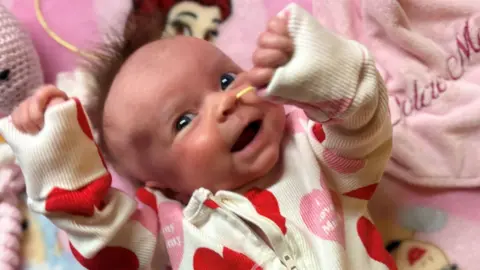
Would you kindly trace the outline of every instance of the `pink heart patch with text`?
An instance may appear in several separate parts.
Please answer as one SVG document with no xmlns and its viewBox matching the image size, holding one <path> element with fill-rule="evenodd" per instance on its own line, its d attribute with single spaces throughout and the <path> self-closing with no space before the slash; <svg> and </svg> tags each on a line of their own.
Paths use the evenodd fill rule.
<svg viewBox="0 0 480 270">
<path fill-rule="evenodd" d="M 310 231 L 317 236 L 325 240 L 335 241 L 345 247 L 344 224 L 343 211 L 340 200 L 337 194 L 327 188 L 321 189 L 315 189 L 302 198 L 300 204 L 300 213 L 303 221 Z"/>
<path fill-rule="evenodd" d="M 164 238 L 170 260 L 171 265 L 174 270 L 178 270 L 183 256 L 184 248 L 184 238 L 182 221 L 183 219 L 183 213 L 182 208 L 180 204 L 176 202 L 164 202 L 160 203 L 158 208 L 160 223 L 161 227 L 160 230 Z"/>
</svg>

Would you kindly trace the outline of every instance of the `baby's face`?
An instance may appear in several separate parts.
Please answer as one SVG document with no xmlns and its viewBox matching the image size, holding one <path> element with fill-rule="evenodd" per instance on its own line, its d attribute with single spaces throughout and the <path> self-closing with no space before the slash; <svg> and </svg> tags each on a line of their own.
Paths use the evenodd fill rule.
<svg viewBox="0 0 480 270">
<path fill-rule="evenodd" d="M 168 188 L 183 194 L 190 194 L 196 189 L 203 187 L 214 192 L 218 190 L 235 190 L 269 173 L 279 160 L 281 143 L 285 122 L 283 107 L 266 101 L 251 92 L 236 101 L 235 94 L 249 85 L 245 73 L 229 58 L 218 49 L 206 41 L 187 37 L 177 37 L 149 44 L 136 52 L 125 64 L 115 79 L 105 105 L 104 128 L 106 145 L 121 171 L 145 182 L 148 186 L 161 189 Z"/>
</svg>

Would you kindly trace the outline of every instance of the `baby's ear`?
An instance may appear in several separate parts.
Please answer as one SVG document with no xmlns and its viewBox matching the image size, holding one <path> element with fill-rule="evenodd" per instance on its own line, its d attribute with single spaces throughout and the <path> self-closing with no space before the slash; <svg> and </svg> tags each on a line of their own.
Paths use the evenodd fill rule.
<svg viewBox="0 0 480 270">
<path fill-rule="evenodd" d="M 127 19 L 123 35 L 126 42 L 130 43 L 129 45 L 135 48 L 139 48 L 148 43 L 161 38 L 165 29 L 166 23 L 166 15 L 162 13 L 159 9 L 154 9 L 147 12 L 142 11 L 133 9 L 129 15 Z"/>
</svg>

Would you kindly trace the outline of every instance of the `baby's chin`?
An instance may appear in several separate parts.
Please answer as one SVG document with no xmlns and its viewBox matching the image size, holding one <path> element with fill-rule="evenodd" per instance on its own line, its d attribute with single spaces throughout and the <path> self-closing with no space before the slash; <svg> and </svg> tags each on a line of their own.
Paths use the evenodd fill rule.
<svg viewBox="0 0 480 270">
<path fill-rule="evenodd" d="M 253 164 L 250 164 L 248 181 L 243 186 L 248 186 L 252 185 L 265 188 L 275 183 L 280 177 L 283 171 L 283 151 L 285 135 L 284 131 L 285 119 L 284 111 L 281 105 L 277 111 L 275 116 L 269 120 L 276 123 L 270 127 L 274 134 L 271 134 L 272 143 L 267 148 L 263 150 L 260 156 L 255 160 Z"/>
<path fill-rule="evenodd" d="M 234 191 L 239 193 L 243 193 L 254 187 L 261 188 L 266 188 L 272 185 L 278 181 L 280 177 L 283 170 L 283 164 L 281 156 L 281 150 L 274 151 L 272 148 L 272 153 L 256 164 L 252 165 L 251 172 L 248 176 L 242 178 L 242 181 L 236 182 L 236 185 L 231 187 L 229 190 Z"/>
</svg>

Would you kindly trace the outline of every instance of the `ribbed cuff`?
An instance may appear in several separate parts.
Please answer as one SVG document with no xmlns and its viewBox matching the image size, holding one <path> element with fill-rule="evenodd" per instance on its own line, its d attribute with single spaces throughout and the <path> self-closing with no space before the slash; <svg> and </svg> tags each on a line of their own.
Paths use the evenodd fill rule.
<svg viewBox="0 0 480 270">
<path fill-rule="evenodd" d="M 330 100 L 338 100 L 344 98 L 354 98 L 359 76 L 362 67 L 364 50 L 360 44 L 335 35 L 321 26 L 313 16 L 295 4 L 289 4 L 282 12 L 289 11 L 289 32 L 294 42 L 295 50 L 292 58 L 287 64 L 276 71 L 273 78 L 266 91 L 265 95 L 274 98 L 280 98 L 287 101 L 291 100 L 299 102 L 320 102 Z"/>
<path fill-rule="evenodd" d="M 12 148 L 24 173 L 28 196 L 34 200 L 43 200 L 54 187 L 70 190 L 75 190 L 84 186 L 108 172 L 107 171 L 99 151 L 91 136 L 91 129 L 86 115 L 78 100 L 73 99 L 48 109 L 45 115 L 45 125 L 39 133 L 32 135 L 22 133 L 16 129 L 9 119 L 0 119 L 0 132 Z"/>
</svg>

